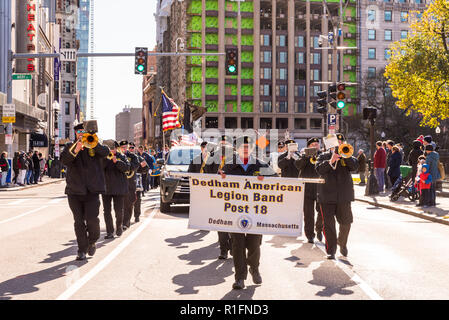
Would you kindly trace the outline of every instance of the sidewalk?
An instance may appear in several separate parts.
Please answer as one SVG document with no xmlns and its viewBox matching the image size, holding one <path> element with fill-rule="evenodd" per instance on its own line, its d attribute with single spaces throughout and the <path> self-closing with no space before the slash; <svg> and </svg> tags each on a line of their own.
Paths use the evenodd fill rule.
<svg viewBox="0 0 449 320">
<path fill-rule="evenodd" d="M 33 188 L 45 185 L 56 183 L 65 180 L 65 178 L 51 178 L 45 175 L 42 179 L 43 181 L 36 184 L 26 185 L 22 186 L 11 184 L 7 187 L 0 188 L 0 192 L 11 191 L 15 191 Z"/>
<path fill-rule="evenodd" d="M 417 202 L 413 202 L 401 196 L 398 200 L 394 202 L 389 199 L 390 191 L 373 196 L 365 196 L 365 190 L 366 186 L 360 186 L 354 181 L 354 188 L 356 200 L 368 203 L 372 205 L 389 209 L 412 215 L 417 217 L 444 224 L 449 225 L 449 197 L 442 197 L 437 195 L 436 202 L 436 207 L 424 208 L 415 206 Z"/>
</svg>

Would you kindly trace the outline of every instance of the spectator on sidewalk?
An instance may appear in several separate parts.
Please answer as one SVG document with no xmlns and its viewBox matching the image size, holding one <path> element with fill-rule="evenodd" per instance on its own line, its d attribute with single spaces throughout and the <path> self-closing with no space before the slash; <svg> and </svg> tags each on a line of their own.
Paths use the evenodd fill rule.
<svg viewBox="0 0 449 320">
<path fill-rule="evenodd" d="M 1 153 L 0 160 L 0 187 L 5 187 L 6 185 L 6 180 L 10 167 L 7 158 L 7 151 L 6 153 L 5 151 Z"/>
<path fill-rule="evenodd" d="M 429 167 L 429 173 L 432 177 L 432 181 L 430 191 L 431 200 L 429 206 L 435 206 L 436 204 L 436 183 L 441 177 L 438 167 L 439 155 L 436 151 L 435 153 L 433 146 L 429 144 L 425 147 L 426 157 L 426 163 Z"/>
<path fill-rule="evenodd" d="M 401 174 L 400 167 L 402 163 L 402 157 L 398 146 L 394 145 L 396 146 L 391 147 L 392 153 L 389 159 L 388 166 L 388 175 L 390 179 L 392 186 L 400 176 Z"/>
<path fill-rule="evenodd" d="M 378 182 L 379 188 L 379 192 L 384 192 L 384 185 L 386 157 L 386 152 L 381 141 L 376 142 L 376 151 L 374 154 L 374 165 L 373 163 L 375 175 Z"/>
<path fill-rule="evenodd" d="M 424 148 L 428 145 L 432 145 L 433 149 L 433 151 L 436 151 L 436 143 L 433 141 L 431 136 L 429 135 L 427 136 L 425 136 L 424 139 L 423 144 Z"/>
<path fill-rule="evenodd" d="M 39 166 L 40 170 L 39 181 L 42 182 L 42 178 L 44 174 L 45 170 L 46 161 L 45 160 L 43 157 L 42 153 L 39 153 L 38 158 L 39 156 Z"/>
<path fill-rule="evenodd" d="M 27 169 L 26 168 L 25 184 L 29 185 L 33 182 L 33 178 L 34 168 L 32 158 L 32 152 L 27 152 L 29 153 L 25 153 L 25 158 Z"/>
<path fill-rule="evenodd" d="M 419 156 L 417 166 L 417 172 L 415 178 L 415 187 L 420 195 L 418 203 L 416 206 L 422 206 L 422 200 L 419 183 L 419 177 L 422 172 L 422 167 L 425 163 L 426 162 L 426 158 L 424 155 L 420 155 L 422 156 Z"/>
<path fill-rule="evenodd" d="M 358 153 L 357 159 L 358 161 L 359 166 L 358 169 L 360 177 L 360 181 L 359 185 L 365 185 L 366 183 L 365 175 L 366 169 L 366 156 L 363 149 L 360 149 Z"/>
<path fill-rule="evenodd" d="M 432 176 L 429 172 L 429 167 L 427 164 L 423 164 L 422 167 L 422 172 L 419 176 L 420 201 L 420 202 L 424 208 L 426 208 L 433 205 L 432 204 L 431 185 L 433 181 Z"/>
<path fill-rule="evenodd" d="M 410 152 L 408 156 L 408 163 L 412 168 L 412 174 L 411 176 L 414 180 L 417 174 L 418 164 L 418 158 L 423 154 L 421 141 L 417 140 L 414 140 L 412 145 L 413 149 Z"/>
<path fill-rule="evenodd" d="M 34 151 L 33 156 L 32 154 L 33 168 L 33 178 L 32 183 L 37 185 L 40 177 L 40 163 L 38 153 L 38 151 Z"/>
<path fill-rule="evenodd" d="M 27 159 L 26 155 L 24 151 L 21 151 L 18 161 L 19 165 L 19 172 L 18 185 L 23 186 L 25 185 L 25 181 L 27 169 L 28 162 L 27 164 Z"/>
<path fill-rule="evenodd" d="M 387 153 L 386 174 L 386 188 L 390 190 L 394 183 L 394 180 L 393 182 L 389 173 L 391 171 L 390 167 L 391 165 L 391 161 L 390 159 L 393 153 L 393 148 L 395 145 L 394 141 L 390 140 L 387 140 L 386 147 L 387 147 L 386 151 Z M 394 165 L 397 165 L 397 161 L 396 162 L 395 160 Z M 398 158 L 397 157 L 396 155 L 396 161 Z M 399 151 L 398 154 L 399 155 L 400 155 Z"/>
<path fill-rule="evenodd" d="M 18 180 L 20 169 L 19 156 L 19 152 L 15 152 L 14 155 L 12 164 L 13 168 L 13 176 L 11 180 L 12 183 L 14 184 L 18 184 Z"/>
</svg>

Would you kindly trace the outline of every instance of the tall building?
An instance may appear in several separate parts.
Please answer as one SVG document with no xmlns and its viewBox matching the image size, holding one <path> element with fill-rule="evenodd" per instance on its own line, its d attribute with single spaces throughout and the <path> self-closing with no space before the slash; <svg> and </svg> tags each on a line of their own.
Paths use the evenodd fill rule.
<svg viewBox="0 0 449 320">
<path fill-rule="evenodd" d="M 131 108 L 130 106 L 126 106 L 123 111 L 117 114 L 115 118 L 116 119 L 115 124 L 115 141 L 125 140 L 130 141 L 134 141 L 134 128 L 135 124 L 142 122 L 142 108 Z"/>
<path fill-rule="evenodd" d="M 78 52 L 83 53 L 89 53 L 89 43 L 90 21 L 91 0 L 80 0 L 79 3 L 78 18 L 78 22 L 76 32 L 76 38 L 79 43 L 79 47 Z M 77 63 L 77 88 L 79 92 L 80 97 L 79 101 L 80 105 L 80 108 L 83 118 L 85 118 L 87 113 L 87 102 L 88 80 L 88 58 L 78 58 Z"/>
<path fill-rule="evenodd" d="M 334 62 L 331 50 L 320 48 L 320 36 L 328 37 L 329 32 L 333 31 L 332 23 L 337 24 L 340 14 L 340 0 L 327 0 L 327 10 L 320 1 L 276 0 L 259 0 L 239 2 L 224 0 L 191 0 L 182 2 L 167 0 L 159 0 L 158 11 L 156 15 L 158 51 L 174 52 L 181 41 L 185 42 L 186 50 L 192 52 L 223 52 L 230 47 L 238 50 L 238 76 L 227 76 L 225 72 L 225 56 L 166 57 L 158 59 L 158 84 L 181 106 L 187 100 L 197 105 L 207 107 L 207 113 L 203 119 L 202 128 L 235 129 L 280 129 L 281 133 L 288 129 L 290 136 L 303 145 L 309 136 L 322 136 L 324 123 L 322 115 L 316 111 L 317 92 L 327 89 L 328 82 L 335 78 L 346 82 L 357 83 L 357 49 L 341 50 Z M 344 22 L 342 31 L 345 47 L 355 47 L 357 43 L 356 1 L 350 1 L 342 16 Z M 342 114 L 351 115 L 358 110 L 358 97 L 356 87 L 347 87 L 348 102 Z M 332 75 L 332 66 L 337 63 L 337 73 Z"/>
</svg>

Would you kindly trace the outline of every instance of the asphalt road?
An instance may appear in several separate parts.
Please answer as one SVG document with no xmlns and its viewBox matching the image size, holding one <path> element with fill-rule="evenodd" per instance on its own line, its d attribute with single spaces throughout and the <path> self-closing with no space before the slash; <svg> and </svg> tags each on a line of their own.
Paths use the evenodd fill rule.
<svg viewBox="0 0 449 320">
<path fill-rule="evenodd" d="M 217 233 L 188 229 L 188 206 L 177 206 L 171 214 L 160 214 L 158 190 L 146 195 L 142 203 L 144 215 L 140 222 L 134 225 L 119 238 L 104 241 L 105 227 L 101 211 L 100 215 L 102 234 L 97 246 L 97 253 L 86 262 L 75 262 L 77 249 L 73 228 L 73 219 L 64 194 L 65 181 L 56 184 L 0 194 L 0 299 L 124 299 L 171 299 L 175 300 L 220 299 L 228 300 L 241 299 L 319 300 L 324 299 L 340 300 L 403 299 L 447 299 L 449 295 L 449 248 L 446 243 L 449 238 L 449 227 L 390 210 L 378 208 L 359 202 L 353 204 L 354 221 L 348 243 L 349 254 L 347 258 L 337 255 L 337 261 L 325 260 L 324 245 L 317 241 L 314 245 L 306 243 L 305 237 L 293 238 L 267 236 L 263 238 L 260 272 L 263 278 L 263 285 L 254 285 L 249 277 L 244 290 L 231 290 L 234 279 L 232 259 L 216 260 L 219 253 Z"/>
</svg>

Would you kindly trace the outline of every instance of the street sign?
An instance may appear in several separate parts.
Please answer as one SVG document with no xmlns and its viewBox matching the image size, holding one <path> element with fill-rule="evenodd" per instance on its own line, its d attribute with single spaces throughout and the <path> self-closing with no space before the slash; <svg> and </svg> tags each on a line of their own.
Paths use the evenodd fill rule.
<svg viewBox="0 0 449 320">
<path fill-rule="evenodd" d="M 337 114 L 328 114 L 328 126 L 336 126 L 337 122 Z"/>
<path fill-rule="evenodd" d="M 16 119 L 15 105 L 13 104 L 5 104 L 4 106 L 3 104 L 2 122 L 5 123 L 15 123 Z"/>
<path fill-rule="evenodd" d="M 61 61 L 64 62 L 76 62 L 77 56 L 77 50 L 75 49 L 60 49 L 61 57 Z"/>
<path fill-rule="evenodd" d="M 12 80 L 30 80 L 32 79 L 32 75 L 30 74 L 13 74 L 12 76 Z"/>
<path fill-rule="evenodd" d="M 8 145 L 12 145 L 13 141 L 13 137 L 12 134 L 6 134 L 5 137 L 5 144 Z"/>
</svg>

